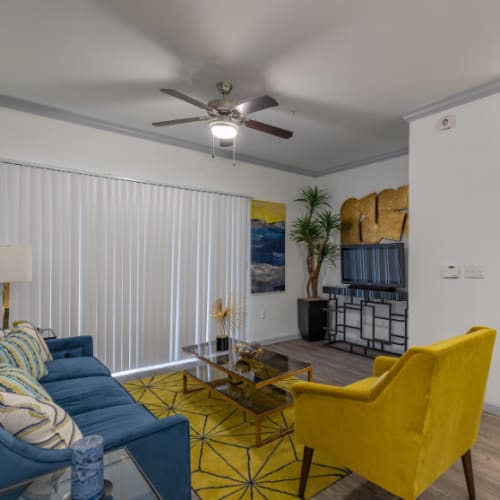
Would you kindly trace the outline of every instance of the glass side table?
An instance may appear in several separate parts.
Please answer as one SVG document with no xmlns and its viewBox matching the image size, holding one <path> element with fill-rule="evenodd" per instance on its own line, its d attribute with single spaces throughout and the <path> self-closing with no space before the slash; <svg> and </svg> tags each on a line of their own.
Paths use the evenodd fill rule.
<svg viewBox="0 0 500 500">
<path fill-rule="evenodd" d="M 105 500 L 139 500 L 162 499 L 127 449 L 122 448 L 104 454 L 104 478 L 112 483 L 111 492 L 105 487 Z M 71 500 L 71 466 L 63 468 L 4 489 L 0 490 L 0 499 L 19 500 Z"/>
</svg>

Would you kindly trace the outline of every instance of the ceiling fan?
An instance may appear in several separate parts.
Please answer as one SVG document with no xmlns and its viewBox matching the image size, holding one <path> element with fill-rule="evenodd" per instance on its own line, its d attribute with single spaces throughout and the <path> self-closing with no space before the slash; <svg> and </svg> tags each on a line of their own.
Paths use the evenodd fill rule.
<svg viewBox="0 0 500 500">
<path fill-rule="evenodd" d="M 156 122 L 151 125 L 160 127 L 202 121 L 209 121 L 209 127 L 214 137 L 219 139 L 220 146 L 225 147 L 233 145 L 233 139 L 237 136 L 240 126 L 244 125 L 249 128 L 285 139 L 292 137 L 293 132 L 262 122 L 250 119 L 246 115 L 279 105 L 275 99 L 267 95 L 251 98 L 238 102 L 234 102 L 228 97 L 233 87 L 231 83 L 224 81 L 216 83 L 216 87 L 223 98 L 213 99 L 206 104 L 174 89 L 160 89 L 163 93 L 182 100 L 201 108 L 207 112 L 207 116 L 201 116 Z"/>
</svg>

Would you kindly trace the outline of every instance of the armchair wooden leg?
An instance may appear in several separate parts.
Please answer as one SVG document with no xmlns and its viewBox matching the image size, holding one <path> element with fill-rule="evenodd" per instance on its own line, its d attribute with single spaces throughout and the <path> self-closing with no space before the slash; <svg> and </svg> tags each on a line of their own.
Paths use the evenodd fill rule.
<svg viewBox="0 0 500 500">
<path fill-rule="evenodd" d="M 471 450 L 468 450 L 461 458 L 465 477 L 466 481 L 470 500 L 475 500 L 475 488 L 474 483 L 472 463 L 471 454 Z"/>
<path fill-rule="evenodd" d="M 305 446 L 304 451 L 302 463 L 301 473 L 298 496 L 302 499 L 304 498 L 305 491 L 313 454 L 314 450 L 311 448 Z"/>
</svg>

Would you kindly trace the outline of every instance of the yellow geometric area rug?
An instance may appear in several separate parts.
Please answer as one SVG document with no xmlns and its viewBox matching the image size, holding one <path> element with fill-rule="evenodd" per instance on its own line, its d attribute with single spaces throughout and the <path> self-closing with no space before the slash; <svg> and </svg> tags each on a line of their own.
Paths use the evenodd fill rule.
<svg viewBox="0 0 500 500">
<path fill-rule="evenodd" d="M 293 432 L 258 448 L 254 446 L 255 440 L 255 428 L 252 418 L 222 399 L 205 389 L 185 394 L 182 390 L 182 371 L 145 378 L 125 383 L 124 386 L 136 401 L 144 405 L 158 418 L 182 413 L 190 421 L 192 488 L 201 499 L 255 499 L 284 499 L 297 498 L 303 448 L 295 443 Z M 311 467 L 306 494 L 308 498 L 318 493 L 348 474 L 349 470 L 330 463 L 318 453 Z M 262 421 L 262 435 L 263 439 L 289 427 L 293 420 L 293 409 L 289 408 Z M 190 382 L 188 387 L 197 385 Z M 290 385 L 293 381 L 281 385 Z"/>
</svg>

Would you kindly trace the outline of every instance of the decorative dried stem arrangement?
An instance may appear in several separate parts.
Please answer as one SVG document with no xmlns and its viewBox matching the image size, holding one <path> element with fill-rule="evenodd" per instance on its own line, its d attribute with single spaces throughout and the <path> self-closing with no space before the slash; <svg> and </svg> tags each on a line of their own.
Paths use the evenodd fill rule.
<svg viewBox="0 0 500 500">
<path fill-rule="evenodd" d="M 235 292 L 233 291 L 227 301 L 226 307 L 224 307 L 224 303 L 222 298 L 216 299 L 211 316 L 220 326 L 220 330 L 217 336 L 220 337 L 236 336 L 236 334 L 242 327 L 246 319 L 246 300 L 241 297 L 237 297 Z"/>
</svg>

